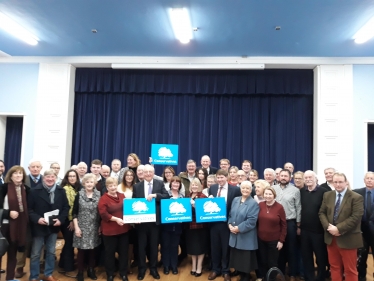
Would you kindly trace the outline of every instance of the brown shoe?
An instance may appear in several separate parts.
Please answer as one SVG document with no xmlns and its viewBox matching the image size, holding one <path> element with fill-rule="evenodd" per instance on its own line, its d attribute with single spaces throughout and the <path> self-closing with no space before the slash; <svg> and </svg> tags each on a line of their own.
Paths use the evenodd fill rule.
<svg viewBox="0 0 374 281">
<path fill-rule="evenodd" d="M 22 278 L 25 274 L 25 272 L 23 272 L 23 268 L 21 267 L 19 268 L 17 268 L 15 272 L 15 278 Z"/>
<path fill-rule="evenodd" d="M 59 281 L 59 280 L 55 278 L 51 275 L 51 276 L 46 277 L 48 276 L 44 276 L 42 280 L 45 281 Z"/>
<path fill-rule="evenodd" d="M 224 274 L 223 277 L 224 277 L 224 281 L 231 281 L 231 277 L 230 274 Z"/>
<path fill-rule="evenodd" d="M 221 274 L 217 274 L 217 273 L 213 271 L 209 274 L 208 279 L 209 280 L 213 280 Z"/>
</svg>

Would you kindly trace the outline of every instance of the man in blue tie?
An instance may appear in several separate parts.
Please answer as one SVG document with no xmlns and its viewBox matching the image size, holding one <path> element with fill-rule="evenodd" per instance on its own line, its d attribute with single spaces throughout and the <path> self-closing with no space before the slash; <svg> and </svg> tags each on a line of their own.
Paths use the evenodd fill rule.
<svg viewBox="0 0 374 281">
<path fill-rule="evenodd" d="M 374 198 L 374 172 L 366 172 L 364 179 L 365 187 L 353 190 L 362 196 L 364 200 L 363 199 L 364 214 L 362 217 L 361 225 L 361 229 L 362 233 L 364 246 L 363 251 L 361 251 L 361 257 L 359 260 L 358 265 L 359 281 L 366 280 L 367 268 L 367 259 L 369 251 L 369 246 L 374 251 L 374 237 L 371 233 L 369 225 L 370 221 L 374 220 L 374 214 L 373 216 L 374 206 L 373 200 Z"/>
<path fill-rule="evenodd" d="M 333 182 L 335 190 L 324 193 L 322 205 L 319 211 L 319 216 L 324 232 L 324 240 L 327 245 L 329 264 L 330 262 L 331 276 L 331 280 L 343 280 L 343 273 L 345 277 L 345 281 L 358 281 L 357 262 L 357 249 L 363 246 L 361 230 L 361 221 L 364 210 L 363 197 L 355 192 L 348 189 L 348 182 L 344 173 L 335 173 L 333 177 Z"/>
</svg>

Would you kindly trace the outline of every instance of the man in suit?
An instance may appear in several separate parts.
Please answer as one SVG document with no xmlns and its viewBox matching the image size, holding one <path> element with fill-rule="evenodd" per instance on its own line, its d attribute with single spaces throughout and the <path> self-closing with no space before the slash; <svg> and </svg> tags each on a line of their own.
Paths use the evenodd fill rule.
<svg viewBox="0 0 374 281">
<path fill-rule="evenodd" d="M 5 165 L 3 160 L 0 160 L 0 185 L 6 183 L 4 182 L 5 174 L 4 176 L 5 169 Z"/>
<path fill-rule="evenodd" d="M 30 281 L 35 281 L 40 280 L 39 276 L 40 270 L 40 256 L 44 245 L 46 252 L 45 260 L 44 281 L 56 281 L 56 279 L 52 276 L 55 265 L 55 249 L 57 234 L 60 229 L 61 223 L 65 221 L 68 215 L 69 210 L 69 206 L 65 191 L 62 187 L 56 185 L 56 179 L 55 170 L 49 169 L 44 172 L 43 182 L 32 189 L 31 190 L 27 200 L 31 231 L 32 233 L 32 246 L 30 262 Z M 44 213 L 56 210 L 60 210 L 58 216 L 50 222 L 45 220 Z"/>
<path fill-rule="evenodd" d="M 331 276 L 331 280 L 343 280 L 343 268 L 346 281 L 358 281 L 357 262 L 357 249 L 363 246 L 361 230 L 361 221 L 364 210 L 363 197 L 355 192 L 348 189 L 348 183 L 345 174 L 336 172 L 333 176 L 333 182 L 335 191 L 326 192 L 323 197 L 323 201 L 318 214 L 324 230 L 324 240 L 327 245 L 329 264 L 330 262 Z"/>
<path fill-rule="evenodd" d="M 228 172 L 230 167 L 230 163 L 229 159 L 226 159 L 224 158 L 219 161 L 220 165 L 220 169 L 226 170 Z"/>
<path fill-rule="evenodd" d="M 329 191 L 330 191 L 334 190 L 333 177 L 333 176 L 336 171 L 334 168 L 329 167 L 324 170 L 324 174 L 325 176 L 326 182 L 320 185 L 322 187 Z"/>
<path fill-rule="evenodd" d="M 118 159 L 113 159 L 111 163 L 112 172 L 111 172 L 110 176 L 115 178 L 118 179 L 119 173 L 121 169 L 121 161 Z"/>
<path fill-rule="evenodd" d="M 82 179 L 87 172 L 87 164 L 84 162 L 79 162 L 77 166 L 77 174 L 78 172 L 80 183 L 82 180 Z"/>
<path fill-rule="evenodd" d="M 207 155 L 203 155 L 201 159 L 201 166 L 197 167 L 197 169 L 204 168 L 207 170 L 209 176 L 211 174 L 216 174 L 216 173 L 218 169 L 215 167 L 210 166 L 211 164 L 211 160 L 209 156 Z"/>
<path fill-rule="evenodd" d="M 143 280 L 145 275 L 146 267 L 146 249 L 148 244 L 149 254 L 150 273 L 154 279 L 160 279 L 160 276 L 157 271 L 157 261 L 160 225 L 160 200 L 168 198 L 168 193 L 165 188 L 163 182 L 158 180 L 154 179 L 154 167 L 148 164 L 144 166 L 144 180 L 134 185 L 133 192 L 133 198 L 145 198 L 149 201 L 156 199 L 156 222 L 141 223 L 136 225 L 138 236 L 138 249 L 139 253 L 138 276 L 138 280 Z"/>
<path fill-rule="evenodd" d="M 98 159 L 96 159 L 91 162 L 91 168 L 90 166 L 91 173 L 93 173 L 96 177 L 97 178 L 96 189 L 101 192 L 102 196 L 106 191 L 105 178 L 101 176 L 100 172 L 101 172 L 102 165 L 102 161 Z"/>
<path fill-rule="evenodd" d="M 41 161 L 32 159 L 29 163 L 28 170 L 29 168 L 30 174 L 26 177 L 25 181 L 25 185 L 29 186 L 31 189 L 42 183 L 43 176 L 40 173 L 42 169 L 42 166 Z"/>
<path fill-rule="evenodd" d="M 215 222 L 210 224 L 211 250 L 212 267 L 212 271 L 207 278 L 210 280 L 214 280 L 218 276 L 223 275 L 225 281 L 230 281 L 231 279 L 230 275 L 229 260 L 229 244 L 230 231 L 227 225 L 227 222 Z M 208 192 L 210 197 L 224 197 L 226 202 L 227 210 L 227 218 L 230 212 L 232 200 L 236 197 L 241 195 L 240 188 L 236 186 L 229 185 L 227 181 L 228 174 L 227 170 L 219 169 L 216 174 L 217 184 L 211 186 Z"/>
<path fill-rule="evenodd" d="M 358 267 L 359 281 L 366 280 L 367 262 L 368 253 L 369 251 L 369 246 L 373 252 L 374 250 L 374 237 L 370 230 L 369 224 L 370 220 L 374 220 L 374 200 L 373 202 L 374 196 L 374 172 L 366 172 L 364 179 L 365 187 L 358 189 L 353 190 L 363 197 L 363 201 L 364 213 L 362 217 L 361 225 L 361 229 L 363 238 L 364 249 L 361 253 L 361 259 L 359 260 Z"/>
<path fill-rule="evenodd" d="M 264 178 L 270 185 L 271 186 L 272 186 L 277 183 L 275 183 L 276 176 L 275 171 L 271 168 L 266 168 L 264 171 Z"/>
</svg>

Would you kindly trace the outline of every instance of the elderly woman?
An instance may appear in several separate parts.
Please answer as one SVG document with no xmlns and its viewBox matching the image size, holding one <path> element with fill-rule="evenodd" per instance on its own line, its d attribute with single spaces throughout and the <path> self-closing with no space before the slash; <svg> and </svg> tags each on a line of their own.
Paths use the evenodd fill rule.
<svg viewBox="0 0 374 281">
<path fill-rule="evenodd" d="M 98 206 L 99 212 L 102 219 L 101 222 L 101 230 L 103 235 L 103 239 L 105 247 L 105 265 L 107 276 L 107 281 L 113 281 L 115 270 L 115 255 L 117 251 L 119 255 L 118 263 L 120 278 L 121 276 L 122 281 L 128 281 L 127 275 L 128 259 L 129 237 L 129 231 L 131 228 L 131 224 L 125 224 L 123 220 L 123 202 L 125 195 L 117 191 L 117 180 L 109 176 L 106 180 L 106 184 L 107 192 L 100 199 Z"/>
<path fill-rule="evenodd" d="M 127 158 L 127 167 L 121 169 L 119 173 L 118 180 L 118 182 L 122 182 L 123 176 L 124 178 L 124 173 L 128 170 L 132 170 L 136 176 L 136 173 L 137 175 L 137 169 L 141 162 L 138 156 L 134 153 L 130 153 Z M 138 178 L 136 177 L 135 180 L 135 182 L 139 182 Z"/>
<path fill-rule="evenodd" d="M 254 200 L 258 203 L 265 201 L 264 196 L 263 198 L 264 191 L 266 187 L 270 187 L 269 183 L 267 181 L 263 180 L 258 180 L 254 182 L 255 189 L 255 193 Z"/>
<path fill-rule="evenodd" d="M 208 197 L 202 192 L 202 185 L 199 180 L 200 179 L 194 178 L 190 185 L 190 192 L 191 204 L 193 208 L 192 213 L 192 222 L 187 225 L 186 235 L 187 253 L 192 256 L 192 264 L 191 275 L 194 275 L 199 278 L 202 274 L 202 265 L 204 256 L 209 250 L 209 230 L 207 225 L 199 223 L 199 224 L 196 223 L 195 200 L 199 198 L 204 198 Z"/>
<path fill-rule="evenodd" d="M 60 273 L 64 273 L 66 276 L 71 277 L 75 275 L 68 273 L 74 271 L 74 249 L 72 245 L 73 243 L 74 229 L 73 216 L 72 214 L 73 210 L 74 202 L 77 192 L 81 189 L 81 185 L 79 180 L 79 176 L 76 171 L 71 169 L 67 171 L 61 183 L 61 187 L 63 187 L 66 193 L 70 209 L 69 210 L 69 214 L 67 218 L 63 223 L 61 227 L 61 231 L 63 235 L 64 239 L 64 246 L 61 252 L 60 258 L 58 266 L 61 268 Z"/>
<path fill-rule="evenodd" d="M 27 196 L 30 188 L 24 185 L 26 176 L 24 169 L 20 166 L 13 166 L 8 172 L 5 178 L 5 184 L 0 187 L 0 208 L 3 212 L 2 221 L 2 226 L 1 231 L 3 235 L 9 243 L 9 246 L 7 252 L 7 257 L 6 280 L 13 280 L 15 273 L 17 248 L 25 248 L 26 244 L 26 236 L 29 218 L 28 217 Z"/>
<path fill-rule="evenodd" d="M 267 271 L 271 268 L 278 266 L 278 260 L 279 252 L 283 246 L 287 231 L 286 215 L 283 206 L 279 203 L 275 201 L 276 193 L 273 187 L 266 187 L 264 190 L 264 196 L 265 202 L 259 202 L 260 211 L 258 217 L 258 228 L 259 246 L 260 266 L 261 264 L 260 272 L 262 276 L 266 276 Z"/>
<path fill-rule="evenodd" d="M 94 280 L 98 280 L 94 271 L 95 259 L 95 248 L 100 245 L 101 239 L 99 238 L 100 228 L 99 224 L 100 218 L 98 211 L 98 203 L 101 196 L 100 192 L 95 187 L 98 178 L 93 174 L 89 173 L 83 177 L 82 182 L 83 188 L 77 194 L 74 202 L 73 211 L 73 218 L 75 233 L 73 240 L 73 247 L 78 249 L 77 263 L 78 267 L 78 273 L 77 277 L 78 281 L 83 281 L 84 279 L 83 273 L 85 264 L 85 255 L 88 259 L 88 265 L 87 276 Z"/>
<path fill-rule="evenodd" d="M 240 274 L 242 281 L 250 281 L 250 272 L 257 268 L 256 248 L 258 249 L 256 224 L 259 211 L 259 207 L 255 200 L 251 196 L 252 184 L 248 181 L 243 181 L 240 187 L 242 196 L 236 197 L 233 199 L 229 216 L 228 225 L 230 231 L 229 246 L 231 247 L 230 256 L 230 267 L 235 268 Z"/>
</svg>

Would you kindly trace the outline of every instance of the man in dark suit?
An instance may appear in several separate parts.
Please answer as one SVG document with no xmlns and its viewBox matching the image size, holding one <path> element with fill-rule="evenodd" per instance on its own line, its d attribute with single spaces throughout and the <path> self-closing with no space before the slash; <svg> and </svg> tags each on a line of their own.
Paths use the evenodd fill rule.
<svg viewBox="0 0 374 281">
<path fill-rule="evenodd" d="M 28 170 L 29 168 L 30 174 L 26 177 L 25 181 L 25 185 L 29 186 L 31 189 L 42 183 L 43 176 L 40 173 L 43 167 L 40 160 L 31 160 L 29 163 Z"/>
<path fill-rule="evenodd" d="M 133 198 L 146 198 L 149 202 L 154 198 L 156 201 L 156 222 L 142 223 L 136 225 L 138 233 L 139 264 L 138 265 L 138 280 L 143 280 L 145 275 L 146 267 L 146 248 L 148 243 L 150 255 L 149 254 L 150 273 L 154 279 L 160 279 L 160 276 L 157 271 L 157 261 L 160 225 L 160 200 L 163 199 L 168 198 L 168 194 L 162 181 L 154 179 L 154 168 L 150 165 L 144 165 L 144 180 L 134 185 L 133 192 Z"/>
<path fill-rule="evenodd" d="M 248 160 L 243 160 L 242 165 L 242 169 L 245 173 L 248 180 L 250 172 L 252 169 L 252 162 Z"/>
<path fill-rule="evenodd" d="M 91 162 L 91 168 L 90 166 L 91 173 L 93 173 L 97 178 L 96 188 L 101 194 L 102 195 L 107 192 L 106 191 L 105 178 L 101 176 L 100 172 L 101 172 L 102 165 L 102 161 L 98 159 L 96 159 Z"/>
<path fill-rule="evenodd" d="M 335 191 L 326 192 L 323 197 L 323 201 L 318 214 L 324 230 L 324 240 L 327 245 L 329 264 L 330 262 L 331 276 L 331 280 L 343 280 L 343 272 L 346 281 L 358 281 L 357 262 L 357 249 L 363 246 L 361 230 L 361 220 L 364 212 L 363 197 L 355 192 L 348 189 L 348 183 L 346 177 L 343 173 L 335 173 L 333 177 L 333 182 Z"/>
<path fill-rule="evenodd" d="M 207 278 L 210 280 L 214 280 L 218 276 L 222 274 L 224 278 L 224 281 L 230 281 L 231 279 L 230 275 L 229 260 L 229 244 L 230 231 L 227 225 L 227 222 L 216 222 L 210 224 L 211 250 L 212 267 L 212 271 Z M 224 197 L 226 202 L 227 210 L 227 218 L 230 212 L 232 200 L 236 197 L 241 196 L 240 188 L 236 186 L 229 185 L 227 182 L 228 172 L 222 169 L 219 169 L 216 174 L 217 182 L 219 184 L 212 185 L 209 189 L 209 197 Z"/>
<path fill-rule="evenodd" d="M 207 155 L 203 155 L 201 159 L 201 166 L 197 167 L 197 170 L 201 168 L 205 168 L 210 176 L 210 174 L 215 174 L 217 174 L 216 173 L 218 169 L 215 167 L 210 166 L 211 164 L 211 160 L 209 156 Z"/>
<path fill-rule="evenodd" d="M 369 250 L 369 246 L 373 252 L 374 250 L 374 237 L 370 230 L 369 222 L 374 219 L 374 200 L 373 202 L 374 196 L 374 172 L 367 172 L 364 177 L 365 187 L 358 189 L 353 190 L 363 197 L 364 216 L 362 216 L 361 227 L 362 235 L 363 237 L 364 249 L 361 253 L 361 257 L 358 264 L 359 281 L 366 280 L 367 266 L 367 259 Z"/>
<path fill-rule="evenodd" d="M 30 261 L 30 276 L 29 280 L 33 281 L 40 280 L 39 276 L 40 270 L 40 255 L 44 245 L 45 247 L 46 254 L 45 259 L 44 281 L 57 281 L 52 275 L 55 265 L 55 249 L 57 234 L 60 229 L 61 223 L 65 221 L 68 215 L 69 210 L 69 206 L 65 191 L 62 187 L 56 185 L 56 178 L 55 171 L 51 169 L 44 171 L 43 182 L 31 190 L 27 200 L 31 231 L 32 233 L 32 247 Z M 60 210 L 58 216 L 52 221 L 46 221 L 44 217 L 44 213 L 56 210 Z"/>
<path fill-rule="evenodd" d="M 329 168 L 324 169 L 324 173 L 326 181 L 326 182 L 320 185 L 322 187 L 329 191 L 335 190 L 334 189 L 333 180 L 333 176 L 336 171 L 334 168 L 329 167 Z"/>
<path fill-rule="evenodd" d="M 4 171 L 5 173 L 5 165 L 3 160 L 0 160 L 0 185 L 5 183 L 4 180 L 5 176 Z"/>
</svg>

